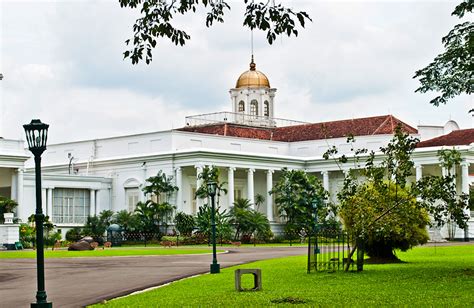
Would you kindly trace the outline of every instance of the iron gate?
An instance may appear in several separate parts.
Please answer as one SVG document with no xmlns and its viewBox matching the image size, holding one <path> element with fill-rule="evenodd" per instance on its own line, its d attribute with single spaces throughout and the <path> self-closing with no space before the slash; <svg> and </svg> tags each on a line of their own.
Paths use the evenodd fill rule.
<svg viewBox="0 0 474 308">
<path fill-rule="evenodd" d="M 316 232 L 316 234 L 309 238 L 308 245 L 308 273 L 315 271 L 333 272 L 340 270 L 345 270 L 347 266 L 349 271 L 358 270 L 362 270 L 362 265 L 363 255 L 360 249 L 349 258 L 350 253 L 354 246 L 352 240 L 346 231 L 335 229 L 323 229 Z M 360 258 L 359 262 L 356 261 Z"/>
</svg>

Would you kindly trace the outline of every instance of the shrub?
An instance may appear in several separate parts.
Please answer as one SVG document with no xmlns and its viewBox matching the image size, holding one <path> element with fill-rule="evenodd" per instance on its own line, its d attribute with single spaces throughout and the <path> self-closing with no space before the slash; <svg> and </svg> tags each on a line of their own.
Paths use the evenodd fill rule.
<svg viewBox="0 0 474 308">
<path fill-rule="evenodd" d="M 78 241 L 82 236 L 81 237 L 82 231 L 82 229 L 80 228 L 74 228 L 67 231 L 65 237 L 67 241 L 74 242 Z"/>
<path fill-rule="evenodd" d="M 181 235 L 186 236 L 190 236 L 192 233 L 195 227 L 195 221 L 193 216 L 191 215 L 185 214 L 184 212 L 180 212 L 176 214 L 174 219 L 175 225 L 176 230 L 180 232 Z"/>
<path fill-rule="evenodd" d="M 47 235 L 44 239 L 44 244 L 47 246 L 53 246 L 56 241 L 60 241 L 62 238 L 61 234 L 58 230 L 57 232 L 49 233 Z"/>
<path fill-rule="evenodd" d="M 25 248 L 29 248 L 33 247 L 35 242 L 36 242 L 36 235 L 35 231 L 36 231 L 34 227 L 29 225 L 30 224 L 23 223 L 19 225 L 20 233 L 20 241 L 23 247 Z"/>
</svg>

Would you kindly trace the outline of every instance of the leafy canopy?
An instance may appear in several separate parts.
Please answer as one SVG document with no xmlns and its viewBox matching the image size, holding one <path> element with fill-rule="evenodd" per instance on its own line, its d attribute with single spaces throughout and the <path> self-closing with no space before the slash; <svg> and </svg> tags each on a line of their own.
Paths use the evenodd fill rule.
<svg viewBox="0 0 474 308">
<path fill-rule="evenodd" d="M 126 46 L 132 45 L 132 48 L 124 52 L 124 58 L 130 58 L 133 64 L 137 64 L 144 59 L 146 64 L 150 64 L 152 60 L 152 51 L 156 46 L 158 40 L 163 38 L 171 40 L 173 44 L 183 46 L 191 37 L 186 31 L 177 27 L 172 21 L 176 16 L 194 13 L 201 7 L 205 10 L 205 22 L 207 27 L 211 27 L 215 23 L 224 23 L 224 13 L 231 9 L 229 1 L 221 0 L 119 0 L 121 7 L 133 9 L 140 9 L 140 16 L 133 26 L 133 38 L 126 40 Z M 246 6 L 244 17 L 243 26 L 252 29 L 256 29 L 266 32 L 267 41 L 272 44 L 279 35 L 298 36 L 298 24 L 304 28 L 306 20 L 312 21 L 308 14 L 302 11 L 298 12 L 281 4 L 276 4 L 274 0 L 257 2 L 253 0 L 242 0 Z"/>
<path fill-rule="evenodd" d="M 307 234 L 311 234 L 316 226 L 315 216 L 318 212 L 318 219 L 321 223 L 328 215 L 328 208 L 323 201 L 327 199 L 327 193 L 324 189 L 322 183 L 314 175 L 308 174 L 302 170 L 289 170 L 285 167 L 281 171 L 281 175 L 279 180 L 270 193 L 276 195 L 275 199 L 280 215 L 286 219 L 286 229 L 287 233 L 298 233 L 303 231 Z"/>
<path fill-rule="evenodd" d="M 429 102 L 435 106 L 447 103 L 449 99 L 464 93 L 468 95 L 474 93 L 474 23 L 471 19 L 455 26 L 446 36 L 442 38 L 442 42 L 445 48 L 445 52 L 439 55 L 426 67 L 415 72 L 414 78 L 418 78 L 422 85 L 414 91 L 424 93 L 430 91 L 434 91 L 440 94 Z M 455 7 L 452 15 L 462 18 L 471 14 L 474 7 L 474 0 L 465 0 Z M 472 108 L 470 112 L 474 111 Z"/>
</svg>

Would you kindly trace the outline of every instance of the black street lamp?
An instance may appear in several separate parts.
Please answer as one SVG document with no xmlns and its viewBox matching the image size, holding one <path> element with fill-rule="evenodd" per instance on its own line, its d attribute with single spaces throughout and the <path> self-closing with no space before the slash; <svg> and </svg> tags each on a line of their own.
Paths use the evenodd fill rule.
<svg viewBox="0 0 474 308">
<path fill-rule="evenodd" d="M 36 211 L 35 216 L 36 234 L 37 270 L 37 284 L 36 303 L 31 303 L 31 307 L 52 307 L 52 303 L 47 301 L 47 295 L 45 289 L 44 264 L 44 236 L 43 231 L 44 215 L 42 209 L 41 161 L 41 155 L 46 150 L 47 134 L 49 125 L 43 123 L 38 119 L 33 119 L 30 124 L 23 125 L 26 135 L 29 150 L 34 154 L 35 160 L 35 172 L 36 194 Z"/>
<path fill-rule="evenodd" d="M 211 218 L 212 234 L 213 256 L 212 264 L 210 266 L 210 272 L 211 274 L 220 273 L 220 266 L 217 262 L 216 247 L 216 232 L 215 211 L 215 198 L 217 187 L 217 183 L 214 181 L 210 181 L 207 183 L 208 193 L 211 199 Z"/>
</svg>

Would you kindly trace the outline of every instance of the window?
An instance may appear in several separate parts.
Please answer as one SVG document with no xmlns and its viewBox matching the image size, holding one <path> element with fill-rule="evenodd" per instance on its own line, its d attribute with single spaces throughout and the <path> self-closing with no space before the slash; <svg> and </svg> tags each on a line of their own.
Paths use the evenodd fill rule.
<svg viewBox="0 0 474 308">
<path fill-rule="evenodd" d="M 51 219 L 53 223 L 62 223 L 85 224 L 87 217 L 90 213 L 90 190 L 86 189 L 77 189 L 57 188 L 53 190 L 53 211 Z"/>
<path fill-rule="evenodd" d="M 140 192 L 138 188 L 125 188 L 125 194 L 126 198 L 127 208 L 129 212 L 134 212 L 136 208 L 136 206 L 139 201 L 139 196 Z"/>
<path fill-rule="evenodd" d="M 250 115 L 252 115 L 257 116 L 258 114 L 258 102 L 256 100 L 252 100 L 250 104 Z"/>
<path fill-rule="evenodd" d="M 245 110 L 245 105 L 244 101 L 240 101 L 238 104 L 238 112 L 244 112 Z"/>
<path fill-rule="evenodd" d="M 264 103 L 264 116 L 268 117 L 269 115 L 269 103 L 270 102 L 266 101 Z"/>
</svg>

